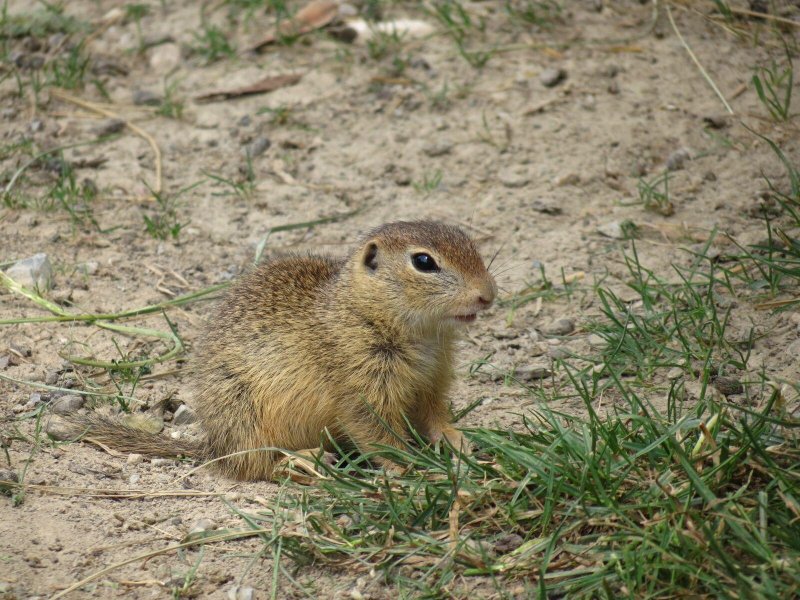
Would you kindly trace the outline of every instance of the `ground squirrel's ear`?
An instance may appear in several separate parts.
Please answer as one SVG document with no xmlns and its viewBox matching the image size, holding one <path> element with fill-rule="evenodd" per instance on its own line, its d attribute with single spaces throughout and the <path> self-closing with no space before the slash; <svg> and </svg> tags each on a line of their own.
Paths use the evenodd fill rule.
<svg viewBox="0 0 800 600">
<path fill-rule="evenodd" d="M 373 272 L 377 270 L 378 266 L 378 262 L 377 258 L 378 254 L 378 247 L 376 243 L 370 242 L 365 248 L 362 259 L 365 266 L 369 271 Z"/>
</svg>

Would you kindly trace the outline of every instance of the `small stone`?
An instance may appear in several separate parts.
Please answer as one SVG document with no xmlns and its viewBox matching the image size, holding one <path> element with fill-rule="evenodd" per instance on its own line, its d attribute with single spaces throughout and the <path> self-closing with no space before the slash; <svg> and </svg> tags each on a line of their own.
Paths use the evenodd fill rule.
<svg viewBox="0 0 800 600">
<path fill-rule="evenodd" d="M 721 376 L 714 379 L 714 387 L 724 396 L 728 396 L 742 393 L 744 390 L 744 386 L 739 380 L 732 377 Z"/>
<path fill-rule="evenodd" d="M 238 120 L 237 125 L 240 127 L 249 127 L 252 121 L 251 117 L 248 115 L 244 115 Z"/>
<path fill-rule="evenodd" d="M 44 291 L 49 291 L 52 287 L 52 267 L 47 255 L 43 253 L 39 253 L 29 257 L 18 261 L 6 270 L 7 275 L 21 285 L 29 289 Z"/>
<path fill-rule="evenodd" d="M 196 422 L 196 415 L 193 410 L 183 403 L 175 412 L 173 418 L 173 425 L 187 425 Z"/>
<path fill-rule="evenodd" d="M 196 522 L 192 527 L 189 532 L 189 536 L 205 533 L 206 532 L 215 530 L 217 527 L 215 523 L 210 519 L 204 518 Z"/>
<path fill-rule="evenodd" d="M 52 412 L 58 415 L 65 416 L 75 412 L 84 406 L 86 400 L 82 396 L 71 394 L 59 397 L 51 403 L 51 408 Z"/>
<path fill-rule="evenodd" d="M 77 264 L 75 268 L 78 273 L 89 276 L 94 275 L 97 271 L 99 267 L 99 263 L 96 261 L 85 261 L 87 262 Z"/>
<path fill-rule="evenodd" d="M 40 392 L 34 392 L 30 394 L 28 402 L 22 407 L 26 410 L 32 410 L 42 403 L 42 396 Z"/>
<path fill-rule="evenodd" d="M 596 335 L 598 334 L 594 333 L 585 339 L 586 340 L 591 348 L 602 348 L 609 344 L 608 343 L 605 338 L 601 335 Z"/>
<path fill-rule="evenodd" d="M 134 105 L 159 106 L 162 102 L 161 96 L 149 90 L 134 90 L 132 97 L 132 101 Z"/>
<path fill-rule="evenodd" d="M 175 460 L 171 458 L 154 458 L 150 460 L 150 464 L 155 467 L 158 467 L 172 465 L 175 463 Z"/>
<path fill-rule="evenodd" d="M 64 441 L 71 440 L 75 437 L 73 429 L 68 426 L 66 422 L 59 418 L 53 416 L 49 421 L 46 427 L 46 433 L 52 440 L 59 441 Z"/>
<path fill-rule="evenodd" d="M 150 53 L 149 62 L 151 67 L 154 71 L 166 73 L 172 70 L 180 64 L 181 60 L 181 54 L 180 47 L 174 43 L 164 43 L 153 48 L 148 52 Z"/>
<path fill-rule="evenodd" d="M 10 496 L 15 488 L 15 486 L 2 482 L 19 483 L 19 478 L 16 472 L 8 469 L 0 469 L 0 494 L 8 495 Z"/>
<path fill-rule="evenodd" d="M 668 372 L 666 377 L 670 380 L 676 380 L 682 377 L 684 373 L 684 369 L 680 367 L 672 367 Z"/>
<path fill-rule="evenodd" d="M 569 318 L 560 318 L 550 323 L 541 329 L 541 331 L 544 335 L 555 336 L 564 336 L 569 334 L 574 331 L 575 327 L 574 321 Z"/>
<path fill-rule="evenodd" d="M 524 173 L 512 168 L 506 168 L 508 169 L 501 170 L 498 176 L 500 183 L 507 188 L 521 188 L 527 185 L 530 181 L 530 177 Z"/>
<path fill-rule="evenodd" d="M 105 136 L 119 133 L 126 127 L 126 123 L 123 119 L 115 118 L 111 118 L 103 121 L 93 129 L 98 136 Z"/>
<path fill-rule="evenodd" d="M 541 72 L 539 76 L 539 80 L 542 84 L 544 86 L 549 88 L 554 87 L 566 79 L 567 73 L 564 69 L 558 68 L 548 68 Z"/>
<path fill-rule="evenodd" d="M 517 367 L 514 371 L 514 377 L 520 381 L 534 381 L 544 379 L 550 376 L 552 372 L 547 366 L 541 365 L 531 365 L 529 366 Z"/>
<path fill-rule="evenodd" d="M 599 225 L 596 228 L 597 232 L 606 237 L 614 239 L 626 239 L 627 236 L 622 226 L 622 223 L 618 221 L 614 221 Z"/>
<path fill-rule="evenodd" d="M 712 171 L 707 171 L 703 176 L 703 180 L 709 182 L 713 182 L 717 181 L 717 177 L 715 173 Z"/>
<path fill-rule="evenodd" d="M 45 128 L 44 122 L 39 119 L 35 119 L 30 122 L 29 126 L 30 132 L 35 133 L 42 132 Z"/>
<path fill-rule="evenodd" d="M 262 155 L 271 145 L 271 140 L 264 136 L 259 136 L 253 141 L 245 146 L 245 154 L 253 158 Z"/>
<path fill-rule="evenodd" d="M 255 591 L 252 587 L 244 586 L 239 586 L 237 585 L 228 590 L 227 595 L 228 600 L 255 600 Z"/>
<path fill-rule="evenodd" d="M 574 186 L 580 184 L 580 176 L 576 173 L 568 173 L 557 177 L 553 180 L 553 184 L 558 187 L 561 187 L 570 185 Z"/>
<path fill-rule="evenodd" d="M 712 114 L 708 115 L 704 115 L 702 118 L 704 122 L 710 127 L 716 129 L 722 129 L 726 127 L 730 124 L 730 118 L 728 115 L 720 114 Z"/>
<path fill-rule="evenodd" d="M 669 171 L 675 171 L 684 168 L 686 162 L 691 159 L 691 153 L 689 149 L 684 147 L 673 152 L 667 157 L 666 166 Z"/>
<path fill-rule="evenodd" d="M 141 477 L 139 473 L 134 473 L 130 475 L 129 480 L 130 485 L 134 485 L 138 483 Z"/>
<path fill-rule="evenodd" d="M 567 347 L 563 346 L 552 346 L 548 348 L 547 353 L 550 358 L 554 360 L 561 360 L 566 359 L 572 356 L 572 352 Z"/>
<path fill-rule="evenodd" d="M 519 534 L 509 534 L 504 536 L 503 536 L 494 542 L 494 549 L 497 554 L 505 554 L 517 549 L 523 544 L 524 540 Z"/>
<path fill-rule="evenodd" d="M 138 453 L 131 453 L 127 458 L 127 464 L 132 465 L 139 464 L 143 462 L 143 455 Z"/>
<path fill-rule="evenodd" d="M 427 144 L 423 147 L 423 153 L 430 157 L 436 157 L 445 155 L 450 153 L 453 147 L 452 143 L 448 141 L 440 141 Z"/>
</svg>

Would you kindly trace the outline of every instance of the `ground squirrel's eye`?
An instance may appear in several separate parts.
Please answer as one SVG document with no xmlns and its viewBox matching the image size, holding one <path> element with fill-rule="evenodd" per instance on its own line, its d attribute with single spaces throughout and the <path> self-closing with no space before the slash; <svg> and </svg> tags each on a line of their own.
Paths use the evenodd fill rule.
<svg viewBox="0 0 800 600">
<path fill-rule="evenodd" d="M 434 259 L 428 253 L 417 253 L 412 256 L 412 264 L 418 271 L 425 272 L 435 272 L 440 270 L 440 268 Z"/>
</svg>

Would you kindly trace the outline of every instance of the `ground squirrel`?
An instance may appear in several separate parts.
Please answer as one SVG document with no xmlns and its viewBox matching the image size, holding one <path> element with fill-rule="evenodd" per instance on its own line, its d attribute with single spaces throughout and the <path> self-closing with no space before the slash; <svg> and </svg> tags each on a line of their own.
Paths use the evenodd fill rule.
<svg viewBox="0 0 800 600">
<path fill-rule="evenodd" d="M 200 458 L 217 458 L 239 452 L 216 463 L 227 476 L 245 480 L 271 478 L 277 452 L 242 452 L 269 446 L 300 452 L 326 445 L 327 436 L 367 451 L 381 445 L 397 446 L 402 443 L 388 430 L 407 434 L 407 421 L 430 442 L 444 438 L 455 447 L 466 450 L 461 434 L 453 425 L 446 394 L 453 378 L 453 343 L 461 329 L 494 301 L 497 286 L 470 238 L 459 228 L 433 221 L 387 223 L 369 232 L 348 257 L 296 256 L 273 260 L 254 269 L 234 283 L 212 319 L 192 361 L 197 393 L 192 401 L 204 433 L 204 441 L 196 445 L 134 430 L 96 417 L 87 420 L 90 438 L 124 451 L 161 455 L 184 454 Z"/>
</svg>

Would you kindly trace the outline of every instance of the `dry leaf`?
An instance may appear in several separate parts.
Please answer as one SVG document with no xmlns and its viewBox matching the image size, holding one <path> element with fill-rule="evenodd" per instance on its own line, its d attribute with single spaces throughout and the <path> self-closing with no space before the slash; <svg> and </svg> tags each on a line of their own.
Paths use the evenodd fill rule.
<svg viewBox="0 0 800 600">
<path fill-rule="evenodd" d="M 195 97 L 195 100 L 199 102 L 208 102 L 270 92 L 288 86 L 293 85 L 300 81 L 302 75 L 296 74 L 291 75 L 280 75 L 267 77 L 253 84 L 227 90 L 217 90 L 205 93 Z"/>
<path fill-rule="evenodd" d="M 253 45 L 249 50 L 258 51 L 268 45 L 275 43 L 281 37 L 293 37 L 305 34 L 324 27 L 333 21 L 338 14 L 338 3 L 330 0 L 312 0 L 296 13 L 294 17 L 279 24 L 276 32 L 271 32 Z"/>
</svg>

